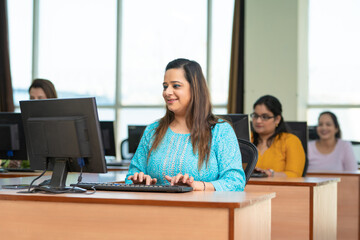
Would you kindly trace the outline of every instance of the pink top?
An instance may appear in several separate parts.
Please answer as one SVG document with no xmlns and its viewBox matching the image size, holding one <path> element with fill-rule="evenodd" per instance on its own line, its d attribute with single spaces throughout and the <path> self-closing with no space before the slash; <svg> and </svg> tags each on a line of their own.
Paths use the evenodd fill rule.
<svg viewBox="0 0 360 240">
<path fill-rule="evenodd" d="M 313 170 L 336 171 L 356 171 L 358 168 L 354 153 L 350 142 L 338 139 L 337 143 L 335 147 L 334 151 L 328 154 L 324 154 L 320 153 L 316 147 L 316 141 L 310 141 L 308 144 L 308 157 L 309 161 L 308 170 Z"/>
</svg>

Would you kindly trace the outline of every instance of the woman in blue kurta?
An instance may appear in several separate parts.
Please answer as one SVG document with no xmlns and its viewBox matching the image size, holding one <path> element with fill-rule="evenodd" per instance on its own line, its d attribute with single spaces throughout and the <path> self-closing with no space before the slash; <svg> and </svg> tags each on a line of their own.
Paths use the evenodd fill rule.
<svg viewBox="0 0 360 240">
<path fill-rule="evenodd" d="M 166 115 L 146 128 L 137 150 L 131 162 L 126 182 L 138 184 L 156 184 L 187 185 L 192 187 L 196 191 L 243 191 L 245 184 L 245 176 L 242 166 L 240 150 L 236 136 L 231 126 L 226 122 L 217 118 L 212 112 L 209 93 L 200 65 L 194 61 L 183 59 L 176 59 L 168 64 L 166 68 L 163 85 L 163 96 L 166 103 Z"/>
</svg>

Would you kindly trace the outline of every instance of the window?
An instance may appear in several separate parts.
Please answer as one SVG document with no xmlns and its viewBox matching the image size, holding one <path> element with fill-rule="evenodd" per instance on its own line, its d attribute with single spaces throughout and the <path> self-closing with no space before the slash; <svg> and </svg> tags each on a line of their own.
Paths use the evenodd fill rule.
<svg viewBox="0 0 360 240">
<path fill-rule="evenodd" d="M 32 0 L 21 0 L 17 1 L 7 1 L 8 11 L 9 37 L 10 60 L 12 83 L 14 91 L 14 104 L 18 106 L 20 100 L 29 99 L 28 92 L 28 87 L 31 80 L 32 70 L 32 35 L 33 31 L 32 24 L 33 14 L 32 16 L 33 8 Z"/>
<path fill-rule="evenodd" d="M 360 54 L 360 32 L 356 30 L 360 24 L 360 2 L 356 0 L 318 0 L 309 2 L 310 11 L 309 14 L 309 102 L 308 119 L 309 125 L 316 125 L 319 112 L 326 110 L 331 110 L 337 115 L 343 131 L 343 139 L 360 141 L 360 132 L 356 130 L 357 124 L 353 121 L 360 118 L 360 96 L 358 92 L 360 88 L 360 63 L 357 58 Z"/>
<path fill-rule="evenodd" d="M 50 1 L 42 0 L 40 4 L 39 14 L 38 49 L 37 73 L 35 77 L 50 79 L 56 87 L 59 97 L 71 97 L 96 96 L 98 105 L 114 105 L 115 101 L 115 92 L 114 88 L 115 82 L 116 50 L 116 0 L 110 0 L 105 1 L 97 0 L 54 0 Z"/>
<path fill-rule="evenodd" d="M 12 61 L 12 77 L 15 94 L 15 99 L 28 99 L 27 89 L 33 78 L 45 78 L 53 81 L 60 97 L 79 97 L 96 96 L 100 120 L 115 120 L 117 124 L 117 143 L 127 137 L 127 124 L 148 124 L 163 116 L 165 111 L 162 96 L 162 84 L 165 67 L 169 61 L 180 57 L 196 60 L 202 67 L 210 88 L 215 113 L 225 113 L 227 103 L 231 40 L 234 0 L 186 0 L 182 1 L 168 0 L 52 0 L 9 1 L 10 50 Z M 17 51 L 21 47 L 27 50 Z"/>
<path fill-rule="evenodd" d="M 203 67 L 203 71 L 206 72 L 206 62 L 207 24 L 206 20 L 207 12 L 207 1 L 203 0 L 194 1 L 192 0 L 176 1 L 162 0 L 155 1 L 141 0 L 123 0 L 122 40 L 121 103 L 125 105 L 156 105 L 163 104 L 162 93 L 162 84 L 165 66 L 171 60 L 181 57 L 195 60 Z"/>
<path fill-rule="evenodd" d="M 212 41 L 211 48 L 211 63 L 209 80 L 209 84 L 211 92 L 212 102 L 213 104 L 226 106 L 228 99 L 228 93 L 230 70 L 231 49 L 232 31 L 233 20 L 234 2 L 232 1 L 214 0 L 212 3 L 212 24 L 211 37 Z"/>
</svg>

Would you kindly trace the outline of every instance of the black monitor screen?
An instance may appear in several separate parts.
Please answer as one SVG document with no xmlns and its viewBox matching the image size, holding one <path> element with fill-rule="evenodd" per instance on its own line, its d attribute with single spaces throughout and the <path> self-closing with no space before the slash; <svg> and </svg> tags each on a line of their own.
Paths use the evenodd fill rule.
<svg viewBox="0 0 360 240">
<path fill-rule="evenodd" d="M 308 126 L 308 139 L 311 140 L 315 140 L 319 139 L 319 137 L 317 133 L 317 126 Z"/>
<path fill-rule="evenodd" d="M 116 155 L 115 140 L 114 129 L 114 125 L 113 121 L 100 121 L 100 125 L 102 138 L 103 146 L 105 152 L 105 156 L 111 156 L 115 157 Z"/>
<path fill-rule="evenodd" d="M 359 166 L 360 164 L 360 142 L 355 141 L 351 141 L 353 152 L 354 150 L 355 157 L 358 163 Z"/>
<path fill-rule="evenodd" d="M 20 113 L 0 113 L 0 159 L 21 160 L 27 160 L 27 155 L 26 144 L 23 127 L 21 115 Z"/>
<path fill-rule="evenodd" d="M 128 128 L 128 137 L 129 149 L 129 153 L 135 153 L 141 139 L 143 133 L 146 127 L 146 125 L 129 125 Z"/>
<path fill-rule="evenodd" d="M 250 122 L 249 115 L 247 114 L 226 114 L 224 115 L 217 115 L 218 117 L 226 120 L 231 123 L 233 127 L 237 138 L 243 139 L 249 141 L 250 141 Z"/>
<path fill-rule="evenodd" d="M 20 101 L 20 105 L 23 121 L 30 165 L 33 170 L 53 170 L 51 182 L 47 189 L 51 192 L 64 189 L 67 190 L 65 186 L 66 178 L 68 172 L 80 172 L 103 173 L 107 172 L 101 135 L 100 126 L 98 119 L 97 108 L 95 98 L 79 98 L 77 99 L 52 99 L 40 100 Z"/>
</svg>

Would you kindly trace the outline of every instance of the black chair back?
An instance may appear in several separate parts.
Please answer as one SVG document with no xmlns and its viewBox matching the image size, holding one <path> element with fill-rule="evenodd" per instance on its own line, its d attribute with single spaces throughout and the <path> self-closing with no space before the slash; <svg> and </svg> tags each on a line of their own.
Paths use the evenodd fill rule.
<svg viewBox="0 0 360 240">
<path fill-rule="evenodd" d="M 297 136 L 300 140 L 304 149 L 305 153 L 305 164 L 302 176 L 305 177 L 307 172 L 308 164 L 307 149 L 308 135 L 308 131 L 307 122 L 295 121 L 288 121 L 290 122 L 285 122 L 287 125 L 289 132 Z"/>
<path fill-rule="evenodd" d="M 258 159 L 258 151 L 255 145 L 250 142 L 243 139 L 238 139 L 238 141 L 242 158 L 242 161 L 245 174 L 246 178 L 246 183 L 247 183 L 257 163 Z"/>
</svg>

